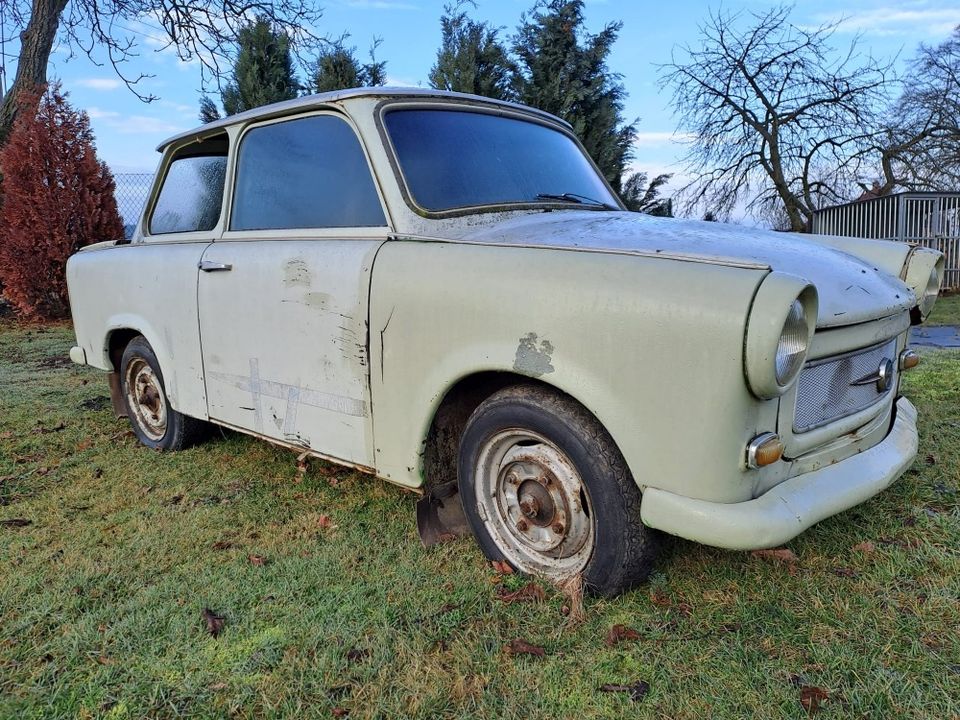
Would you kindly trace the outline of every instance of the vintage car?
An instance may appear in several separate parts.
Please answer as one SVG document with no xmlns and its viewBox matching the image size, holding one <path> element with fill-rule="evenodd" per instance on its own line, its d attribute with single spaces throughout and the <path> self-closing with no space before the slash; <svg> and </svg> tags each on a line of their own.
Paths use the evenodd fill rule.
<svg viewBox="0 0 960 720">
<path fill-rule="evenodd" d="M 786 235 L 737 225 L 657 218 L 627 211 L 565 122 L 536 109 L 477 97 L 426 90 L 374 88 L 304 97 L 244 112 L 173 137 L 159 147 L 162 157 L 150 197 L 132 240 L 86 247 L 69 259 L 68 280 L 77 341 L 70 358 L 108 372 L 116 413 L 128 417 L 141 443 L 174 451 L 198 440 L 209 422 L 352 467 L 421 493 L 417 515 L 425 543 L 470 528 L 487 557 L 553 581 L 578 576 L 597 594 L 617 593 L 649 575 L 662 531 L 729 550 L 778 546 L 812 525 L 881 492 L 910 466 L 917 449 L 916 409 L 899 394 L 901 373 L 920 359 L 907 346 L 908 329 L 930 313 L 944 267 L 939 253 L 906 244 L 840 237 Z"/>
</svg>

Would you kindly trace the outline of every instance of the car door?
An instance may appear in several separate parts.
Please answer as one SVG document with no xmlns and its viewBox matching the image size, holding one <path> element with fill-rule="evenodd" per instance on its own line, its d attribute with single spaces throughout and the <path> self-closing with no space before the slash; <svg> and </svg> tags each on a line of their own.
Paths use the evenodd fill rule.
<svg viewBox="0 0 960 720">
<path fill-rule="evenodd" d="M 370 274 L 375 255 L 388 233 L 385 212 L 365 154 L 355 130 L 345 117 L 328 111 L 256 124 L 240 135 L 234 166 L 229 224 L 223 235 L 206 250 L 201 261 L 198 294 L 202 354 L 209 417 L 218 422 L 367 468 L 374 466 L 368 370 L 367 322 Z"/>
</svg>

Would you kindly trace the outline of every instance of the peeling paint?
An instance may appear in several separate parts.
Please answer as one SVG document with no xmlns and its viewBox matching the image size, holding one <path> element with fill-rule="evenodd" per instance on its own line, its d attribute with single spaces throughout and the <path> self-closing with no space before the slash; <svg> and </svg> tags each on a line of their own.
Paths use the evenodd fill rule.
<svg viewBox="0 0 960 720">
<path fill-rule="evenodd" d="M 284 284 L 288 286 L 294 286 L 299 285 L 309 287 L 311 284 L 311 277 L 308 265 L 304 259 L 300 258 L 292 258 L 285 263 L 284 270 Z"/>
<path fill-rule="evenodd" d="M 539 336 L 535 333 L 531 332 L 520 338 L 513 367 L 515 371 L 535 377 L 539 377 L 545 374 L 553 372 L 555 369 L 551 363 L 554 347 L 550 341 L 545 339 L 537 342 Z"/>
</svg>

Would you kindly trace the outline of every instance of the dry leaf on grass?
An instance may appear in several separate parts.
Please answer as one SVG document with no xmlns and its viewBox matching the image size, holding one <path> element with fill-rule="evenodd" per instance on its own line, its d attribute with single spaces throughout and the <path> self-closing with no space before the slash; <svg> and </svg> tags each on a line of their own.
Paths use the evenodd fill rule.
<svg viewBox="0 0 960 720">
<path fill-rule="evenodd" d="M 205 625 L 207 631 L 211 636 L 216 637 L 222 632 L 225 622 L 225 618 L 208 608 L 204 608 L 201 613 L 201 617 Z"/>
<path fill-rule="evenodd" d="M 649 691 L 650 687 L 648 683 L 642 680 L 629 685 L 619 684 L 605 684 L 600 687 L 600 691 L 611 693 L 621 692 L 628 693 L 632 701 L 640 701 Z"/>
<path fill-rule="evenodd" d="M 505 587 L 501 586 L 497 588 L 497 598 L 506 603 L 523 602 L 544 602 L 547 596 L 542 588 L 534 582 L 530 582 L 517 590 L 512 592 L 508 591 Z"/>
<path fill-rule="evenodd" d="M 870 541 L 865 541 L 853 546 L 852 550 L 866 554 L 870 554 L 874 553 L 876 548 L 874 543 Z"/>
<path fill-rule="evenodd" d="M 233 542 L 226 540 L 221 540 L 213 543 L 211 546 L 212 549 L 220 551 L 228 549 L 233 546 Z"/>
<path fill-rule="evenodd" d="M 253 566 L 261 567 L 265 565 L 267 561 L 265 557 L 253 554 L 247 556 L 249 561 Z"/>
<path fill-rule="evenodd" d="M 611 627 L 604 641 L 607 646 L 612 647 L 622 642 L 629 641 L 636 641 L 641 639 L 641 635 L 637 630 L 622 624 L 616 624 Z"/>
<path fill-rule="evenodd" d="M 798 561 L 798 557 L 790 550 L 786 548 L 779 548 L 775 549 L 764 549 L 752 551 L 751 555 L 761 559 L 780 562 L 790 565 L 795 565 Z"/>
<path fill-rule="evenodd" d="M 492 565 L 494 569 L 498 574 L 505 575 L 513 574 L 513 569 L 507 561 L 492 561 Z"/>
<path fill-rule="evenodd" d="M 0 526 L 5 527 L 24 527 L 32 525 L 32 520 L 27 519 L 23 518 L 13 518 L 11 519 L 0 520 Z"/>
<path fill-rule="evenodd" d="M 800 687 L 800 702 L 807 711 L 809 715 L 819 711 L 821 704 L 829 698 L 829 693 L 823 689 L 818 687 L 805 685 Z"/>
<path fill-rule="evenodd" d="M 335 527 L 330 516 L 325 514 L 321 514 L 318 519 L 317 524 L 322 529 L 331 529 Z"/>
<path fill-rule="evenodd" d="M 544 648 L 532 644 L 520 638 L 513 640 L 504 646 L 504 651 L 510 655 L 529 655 L 537 657 L 545 657 L 546 653 Z"/>
</svg>

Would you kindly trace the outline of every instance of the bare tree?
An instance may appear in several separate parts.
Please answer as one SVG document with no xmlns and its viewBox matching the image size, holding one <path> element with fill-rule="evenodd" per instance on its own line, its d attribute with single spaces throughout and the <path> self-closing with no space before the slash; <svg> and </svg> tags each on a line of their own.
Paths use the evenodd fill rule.
<svg viewBox="0 0 960 720">
<path fill-rule="evenodd" d="M 856 38 L 844 54 L 837 55 L 830 43 L 835 24 L 808 29 L 789 22 L 790 7 L 781 6 L 760 12 L 743 14 L 713 13 L 701 28 L 698 44 L 675 49 L 671 62 L 660 67 L 660 86 L 671 89 L 680 129 L 690 135 L 685 163 L 694 179 L 681 190 L 688 210 L 701 207 L 726 216 L 740 202 L 755 214 L 771 213 L 771 206 L 781 206 L 793 231 L 805 231 L 817 206 L 846 199 L 852 181 L 876 151 L 879 120 L 886 102 L 891 68 L 859 53 Z"/>
<path fill-rule="evenodd" d="M 0 109 L 0 144 L 8 134 L 17 110 L 16 97 L 21 91 L 30 91 L 46 82 L 46 69 L 52 49 L 58 38 L 74 52 L 81 52 L 99 65 L 103 56 L 120 78 L 141 100 L 149 102 L 157 98 L 138 89 L 138 82 L 148 76 L 130 72 L 128 65 L 139 53 L 138 34 L 150 34 L 161 43 L 158 51 L 172 49 L 182 61 L 199 61 L 204 85 L 212 79 L 219 89 L 221 78 L 232 69 L 238 33 L 255 17 L 264 18 L 289 37 L 295 52 L 311 50 L 320 42 L 313 29 L 323 12 L 310 0 L 131 0 L 0 0 L 0 11 L 19 35 L 21 44 L 15 79 Z"/>
<path fill-rule="evenodd" d="M 960 25 L 947 40 L 935 47 L 921 45 L 903 80 L 904 90 L 891 110 L 883 146 L 879 148 L 882 179 L 879 190 L 883 194 L 897 187 L 919 190 L 955 190 L 960 188 Z"/>
</svg>

